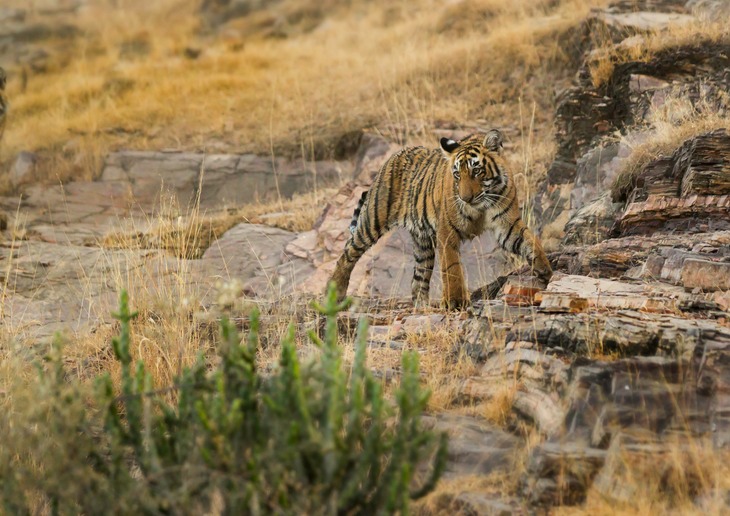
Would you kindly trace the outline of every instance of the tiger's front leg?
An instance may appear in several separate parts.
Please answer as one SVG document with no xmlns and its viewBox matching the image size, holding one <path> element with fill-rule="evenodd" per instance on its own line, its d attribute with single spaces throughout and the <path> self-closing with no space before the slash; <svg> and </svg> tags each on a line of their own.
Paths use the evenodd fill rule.
<svg viewBox="0 0 730 516">
<path fill-rule="evenodd" d="M 458 236 L 451 229 L 444 229 L 444 225 L 448 228 L 448 223 L 444 220 L 439 227 L 437 242 L 439 253 L 439 258 L 443 287 L 443 299 L 442 304 L 449 309 L 460 309 L 469 305 L 469 296 L 465 281 L 462 265 L 460 261 L 460 246 L 461 242 Z"/>
<path fill-rule="evenodd" d="M 550 280 L 553 272 L 549 262 L 539 240 L 527 226 L 521 218 L 516 218 L 511 225 L 498 231 L 498 240 L 502 248 L 515 254 L 527 259 L 537 275 L 541 279 L 547 284 Z"/>
</svg>

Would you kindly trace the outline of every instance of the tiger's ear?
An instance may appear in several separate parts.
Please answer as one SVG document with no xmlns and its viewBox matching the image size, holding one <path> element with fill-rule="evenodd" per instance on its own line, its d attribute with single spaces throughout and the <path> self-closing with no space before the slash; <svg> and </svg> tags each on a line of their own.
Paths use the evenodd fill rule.
<svg viewBox="0 0 730 516">
<path fill-rule="evenodd" d="M 451 155 L 460 145 L 455 141 L 444 137 L 440 139 L 441 148 L 447 157 Z"/>
<path fill-rule="evenodd" d="M 499 130 L 493 129 L 486 134 L 483 144 L 487 149 L 491 151 L 498 152 L 503 148 L 503 135 Z"/>
</svg>

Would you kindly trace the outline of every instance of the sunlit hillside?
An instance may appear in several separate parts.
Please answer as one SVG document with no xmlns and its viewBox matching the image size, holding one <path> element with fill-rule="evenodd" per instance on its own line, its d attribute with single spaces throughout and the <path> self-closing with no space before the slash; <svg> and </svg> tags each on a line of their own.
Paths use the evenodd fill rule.
<svg viewBox="0 0 730 516">
<path fill-rule="evenodd" d="M 0 0 L 0 90 L 0 514 L 413 514 L 426 516 L 466 514 L 730 514 L 730 0 Z M 449 170 L 436 154 L 416 164 L 443 164 L 404 181 L 382 195 L 383 167 L 405 145 L 435 146 L 496 127 L 505 143 L 487 148 L 494 134 L 468 140 L 503 166 L 491 184 L 473 167 L 469 198 L 426 175 Z M 408 203 L 420 188 L 425 200 L 408 206 L 407 222 L 392 219 L 393 191 Z M 432 202 L 438 229 L 419 216 Z M 339 300 L 334 284 L 350 296 Z"/>
<path fill-rule="evenodd" d="M 554 94 L 574 73 L 569 65 L 580 45 L 575 27 L 597 0 L 532 1 L 501 2 L 494 0 L 388 2 L 382 1 L 320 2 L 308 1 L 261 2 L 260 11 L 213 26 L 202 17 L 197 2 L 175 0 L 143 1 L 92 1 L 73 15 L 58 15 L 54 23 L 68 23 L 79 30 L 60 41 L 40 72 L 8 62 L 10 78 L 7 95 L 12 99 L 12 115 L 0 152 L 6 162 L 20 150 L 41 151 L 51 164 L 41 173 L 52 181 L 93 177 L 105 152 L 120 148 L 170 148 L 318 157 L 353 153 L 358 132 L 366 128 L 387 133 L 402 141 L 434 143 L 433 128 L 503 127 L 520 149 L 524 138 L 539 142 L 536 159 L 544 161 L 550 150 L 549 134 Z M 49 24 L 39 1 L 35 18 Z"/>
</svg>

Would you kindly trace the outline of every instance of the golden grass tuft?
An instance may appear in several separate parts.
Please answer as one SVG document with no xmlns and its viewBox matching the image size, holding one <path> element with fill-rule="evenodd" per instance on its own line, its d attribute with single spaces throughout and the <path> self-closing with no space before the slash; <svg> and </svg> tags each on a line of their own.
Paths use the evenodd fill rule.
<svg viewBox="0 0 730 516">
<path fill-rule="evenodd" d="M 720 44 L 730 44 L 730 27 L 726 20 L 710 20 L 699 18 L 691 22 L 675 25 L 671 25 L 665 29 L 653 31 L 645 37 L 637 36 L 625 40 L 617 45 L 602 44 L 592 55 L 589 70 L 594 88 L 598 88 L 604 85 L 610 80 L 617 65 L 630 62 L 648 62 L 659 53 L 684 47 L 699 47 Z"/>
<path fill-rule="evenodd" d="M 164 209 L 156 216 L 149 219 L 145 228 L 132 231 L 120 229 L 104 236 L 98 244 L 109 249 L 152 249 L 163 250 L 177 257 L 187 259 L 199 259 L 213 242 L 238 223 L 262 224 L 294 232 L 301 232 L 311 230 L 321 213 L 323 205 L 337 192 L 337 188 L 325 188 L 312 192 L 296 194 L 290 199 L 247 204 L 242 207 L 214 213 L 201 213 L 196 209 L 184 215 L 177 208 Z"/>
<path fill-rule="evenodd" d="M 650 126 L 648 138 L 642 138 L 639 143 L 633 144 L 631 137 L 624 137 L 624 141 L 631 149 L 631 153 L 624 162 L 612 186 L 611 194 L 615 202 L 626 201 L 629 194 L 635 185 L 636 176 L 649 162 L 662 156 L 669 156 L 686 140 L 697 135 L 721 128 L 730 129 L 730 115 L 727 110 L 730 106 L 730 96 L 726 94 L 716 101 L 702 98 L 695 103 L 680 91 L 668 96 L 662 108 L 654 110 L 653 115 L 648 121 Z M 720 110 L 716 104 L 718 100 L 726 106 Z"/>
</svg>

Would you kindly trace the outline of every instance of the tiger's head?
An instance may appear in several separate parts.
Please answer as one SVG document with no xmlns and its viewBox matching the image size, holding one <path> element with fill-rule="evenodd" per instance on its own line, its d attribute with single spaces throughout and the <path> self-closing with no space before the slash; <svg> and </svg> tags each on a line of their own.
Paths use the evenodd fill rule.
<svg viewBox="0 0 730 516">
<path fill-rule="evenodd" d="M 501 150 L 503 146 L 503 137 L 500 131 L 493 129 L 485 134 L 480 133 L 469 136 L 458 142 L 442 137 L 440 141 L 441 148 L 453 174 L 455 187 L 459 200 L 469 206 L 476 209 L 485 208 L 493 204 L 499 199 L 507 184 L 507 171 L 501 155 Z"/>
</svg>

